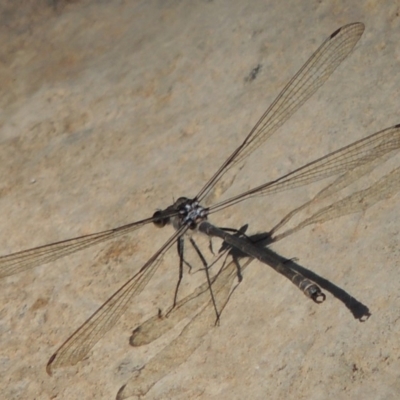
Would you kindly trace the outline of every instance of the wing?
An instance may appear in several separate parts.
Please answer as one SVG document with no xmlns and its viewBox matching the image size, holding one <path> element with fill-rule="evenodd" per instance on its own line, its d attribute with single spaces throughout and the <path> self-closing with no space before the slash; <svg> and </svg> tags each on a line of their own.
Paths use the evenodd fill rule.
<svg viewBox="0 0 400 400">
<path fill-rule="evenodd" d="M 205 198 L 210 191 L 226 172 L 246 158 L 267 139 L 303 104 L 307 101 L 329 77 L 340 63 L 348 56 L 353 48 L 360 38 L 365 28 L 362 23 L 353 23 L 344 26 L 332 33 L 310 58 L 299 71 L 290 81 L 252 129 L 243 142 L 228 158 L 222 165 L 214 175 L 200 191 L 196 198 L 200 201 Z"/>
<path fill-rule="evenodd" d="M 152 222 L 154 218 L 150 218 L 105 231 L 74 238 L 22 251 L 0 257 L 0 279 L 35 267 L 58 259 L 62 257 L 76 252 L 94 245 L 132 232 L 146 224 Z"/>
<path fill-rule="evenodd" d="M 138 295 L 142 291 L 156 271 L 165 253 L 189 227 L 183 226 L 177 231 L 170 238 L 143 266 L 138 273 L 131 278 L 106 301 L 90 318 L 67 339 L 49 360 L 46 369 L 51 376 L 53 369 L 61 366 L 74 365 L 85 357 L 93 346 L 97 343 L 104 334 L 113 327 L 131 302 L 134 296 Z"/>
<path fill-rule="evenodd" d="M 400 124 L 373 134 L 303 166 L 275 180 L 264 184 L 239 195 L 216 204 L 209 208 L 211 214 L 213 213 L 251 197 L 262 195 L 268 195 L 280 192 L 308 184 L 326 178 L 339 174 L 343 174 L 363 165 L 370 163 L 391 153 L 393 155 L 400 149 Z"/>
</svg>

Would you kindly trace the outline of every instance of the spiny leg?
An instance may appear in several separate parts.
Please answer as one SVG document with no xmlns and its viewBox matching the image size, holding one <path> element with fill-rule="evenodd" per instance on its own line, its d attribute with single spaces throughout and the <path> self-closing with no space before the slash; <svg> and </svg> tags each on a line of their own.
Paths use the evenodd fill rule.
<svg viewBox="0 0 400 400">
<path fill-rule="evenodd" d="M 179 271 L 178 280 L 176 286 L 173 300 L 173 304 L 169 311 L 167 312 L 166 316 L 174 309 L 177 303 L 177 299 L 180 285 L 182 280 L 183 275 L 184 251 L 184 239 L 183 235 L 178 238 L 177 243 L 177 250 L 179 258 Z"/>
<path fill-rule="evenodd" d="M 200 259 L 204 267 L 208 284 L 211 297 L 213 305 L 216 315 L 216 320 L 215 324 L 218 324 L 220 316 L 220 312 L 218 311 L 214 295 L 212 288 L 212 283 L 210 278 L 208 265 L 203 255 L 195 242 L 192 238 L 190 238 L 190 242 Z"/>
</svg>

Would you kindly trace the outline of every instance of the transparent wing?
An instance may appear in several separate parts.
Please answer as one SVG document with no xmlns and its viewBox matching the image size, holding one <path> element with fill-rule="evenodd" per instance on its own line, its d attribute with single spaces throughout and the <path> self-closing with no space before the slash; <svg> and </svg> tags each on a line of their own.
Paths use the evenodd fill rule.
<svg viewBox="0 0 400 400">
<path fill-rule="evenodd" d="M 50 359 L 46 369 L 51 376 L 53 369 L 61 366 L 74 365 L 85 357 L 93 346 L 97 343 L 104 334 L 113 327 L 131 302 L 134 296 L 138 295 L 142 291 L 156 271 L 165 252 L 173 245 L 177 238 L 183 234 L 189 227 L 183 226 L 177 231 L 170 238 L 143 266 L 140 271 L 131 278 L 117 291 L 76 331 L 68 338 Z"/>
<path fill-rule="evenodd" d="M 364 164 L 370 163 L 375 160 L 393 152 L 393 155 L 400 147 L 400 124 L 383 130 L 353 143 L 301 167 L 275 180 L 259 186 L 246 192 L 216 204 L 210 207 L 210 213 L 213 213 L 251 197 L 262 195 L 269 195 L 302 186 L 326 178 L 336 175 L 345 173 Z"/>
<path fill-rule="evenodd" d="M 102 242 L 133 232 L 146 224 L 153 221 L 153 217 L 143 220 L 105 231 L 74 238 L 18 252 L 0 257 L 0 279 L 47 263 Z"/>
<path fill-rule="evenodd" d="M 249 156 L 257 147 L 274 133 L 278 127 L 282 125 L 302 104 L 304 104 L 329 77 L 340 63 L 348 56 L 353 48 L 360 38 L 365 28 L 362 23 L 351 23 L 340 28 L 330 35 L 328 39 L 324 42 L 290 81 L 252 129 L 243 142 L 228 158 L 214 175 L 200 191 L 196 198 L 200 201 L 205 198 L 210 191 L 226 172 Z"/>
</svg>

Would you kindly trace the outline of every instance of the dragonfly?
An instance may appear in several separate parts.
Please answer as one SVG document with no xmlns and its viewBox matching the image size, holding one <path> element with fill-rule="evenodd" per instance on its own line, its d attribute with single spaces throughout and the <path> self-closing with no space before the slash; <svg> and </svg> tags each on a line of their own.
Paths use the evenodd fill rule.
<svg viewBox="0 0 400 400">
<path fill-rule="evenodd" d="M 173 307 L 177 304 L 178 289 L 183 275 L 184 255 L 184 242 L 191 232 L 199 232 L 210 237 L 220 237 L 230 246 L 262 261 L 287 277 L 309 297 L 316 302 L 322 302 L 325 297 L 318 285 L 269 256 L 265 256 L 258 248 L 247 239 L 215 226 L 209 222 L 208 217 L 212 214 L 256 196 L 267 196 L 305 185 L 330 177 L 349 173 L 360 166 L 392 153 L 400 147 L 400 125 L 378 132 L 307 164 L 279 178 L 227 199 L 211 205 L 206 204 L 210 194 L 228 172 L 239 168 L 247 158 L 305 103 L 330 76 L 343 60 L 350 54 L 364 32 L 364 24 L 358 22 L 344 25 L 329 36 L 287 84 L 275 100 L 268 108 L 242 142 L 222 164 L 194 198 L 181 197 L 168 207 L 155 212 L 151 217 L 111 229 L 49 244 L 21 251 L 0 257 L 0 279 L 48 263 L 90 247 L 132 233 L 145 225 L 152 223 L 158 227 L 171 226 L 175 229 L 170 237 L 131 278 L 127 281 L 67 339 L 49 359 L 46 369 L 49 375 L 58 367 L 74 365 L 86 357 L 95 344 L 111 329 L 133 301 L 134 297 L 141 293 L 157 270 L 166 252 L 176 245 L 179 257 L 179 277 L 174 294 Z M 205 265 L 206 276 L 212 299 L 214 294 L 211 288 L 214 281 L 208 274 L 209 267 Z M 218 311 L 214 298 L 214 308 Z"/>
</svg>

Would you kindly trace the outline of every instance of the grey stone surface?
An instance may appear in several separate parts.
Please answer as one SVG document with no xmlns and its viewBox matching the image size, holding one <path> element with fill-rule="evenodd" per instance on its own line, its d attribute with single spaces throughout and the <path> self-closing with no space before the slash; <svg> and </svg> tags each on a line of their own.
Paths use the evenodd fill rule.
<svg viewBox="0 0 400 400">
<path fill-rule="evenodd" d="M 301 1 L 116 1 L 47 1 L 18 4 L 4 1 L 1 7 L 0 49 L 0 207 L 2 215 L 1 254 L 114 227 L 149 216 L 181 195 L 193 196 L 236 146 L 291 77 L 330 33 L 348 22 L 363 21 L 367 28 L 356 49 L 312 99 L 257 151 L 224 196 L 245 190 L 367 135 L 400 122 L 400 14 L 397 2 Z M 400 391 L 399 332 L 400 327 L 399 198 L 396 194 L 361 212 L 309 227 L 275 244 L 273 249 L 327 279 L 370 308 L 372 314 L 367 322 L 358 322 L 342 303 L 329 294 L 325 303 L 316 306 L 289 283 L 261 263 L 252 262 L 222 315 L 221 326 L 193 329 L 189 340 L 194 350 L 181 365 L 171 368 L 160 366 L 162 376 L 146 395 L 145 399 L 279 399 L 398 399 Z M 51 379 L 44 371 L 48 359 L 67 337 L 146 261 L 170 234 L 148 226 L 125 240 L 93 249 L 0 281 L 0 392 L 5 399 L 113 399 L 123 384 L 136 385 L 131 376 L 166 347 L 184 324 L 150 345 L 134 349 L 127 344 L 131 329 L 171 304 L 177 273 L 175 251 L 167 255 L 156 276 L 116 326 L 92 349 L 89 358 L 72 367 L 57 370 Z M 238 227 L 249 223 L 249 233 L 266 231 L 314 192 L 307 187 L 289 195 L 257 199 L 211 218 L 220 226 Z M 192 292 L 204 279 L 203 274 L 186 274 L 182 296 Z M 262 66 L 255 80 L 246 79 L 257 65 Z"/>
</svg>

